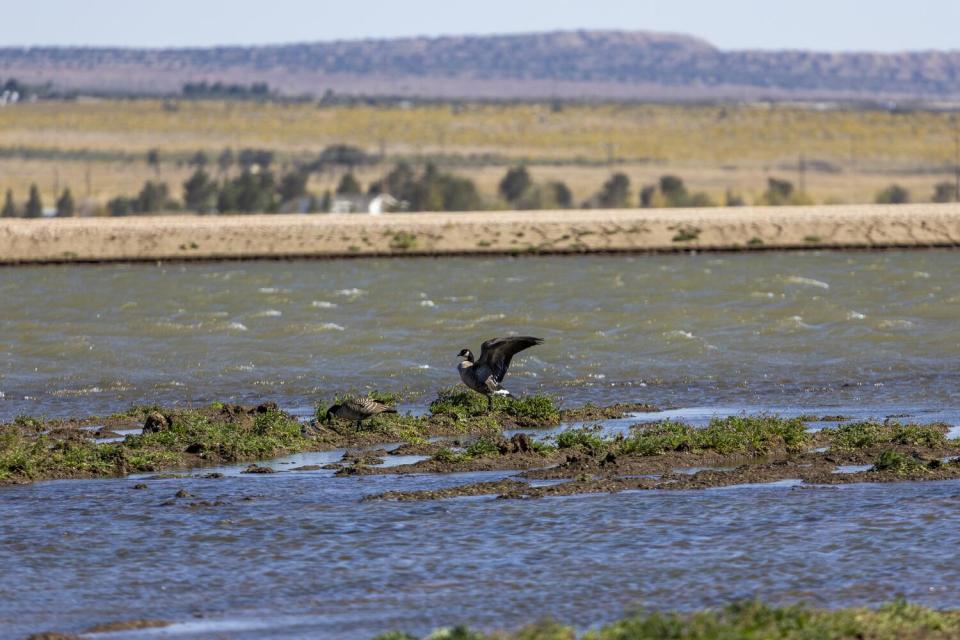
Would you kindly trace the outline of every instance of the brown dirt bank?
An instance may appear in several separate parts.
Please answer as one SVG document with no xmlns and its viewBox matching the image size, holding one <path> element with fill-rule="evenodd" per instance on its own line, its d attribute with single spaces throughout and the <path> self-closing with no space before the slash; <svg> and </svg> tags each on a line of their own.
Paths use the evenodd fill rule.
<svg viewBox="0 0 960 640">
<path fill-rule="evenodd" d="M 655 452 L 630 451 L 629 442 L 616 438 L 604 444 L 598 441 L 565 448 L 533 451 L 517 446 L 514 440 L 484 455 L 449 458 L 434 457 L 414 464 L 382 468 L 347 468 L 345 473 L 443 473 L 500 470 L 525 470 L 498 482 L 478 482 L 437 490 L 386 492 L 366 499 L 431 500 L 463 496 L 494 495 L 500 498 L 527 498 L 596 493 L 614 493 L 626 490 L 695 490 L 796 479 L 808 486 L 886 482 L 960 479 L 960 442 L 943 439 L 946 429 L 941 425 L 858 424 L 831 433 L 810 434 L 800 446 L 785 441 L 768 446 L 731 450 L 691 449 L 684 445 Z M 864 465 L 870 469 L 839 471 L 843 465 Z M 638 429 L 659 429 L 654 425 L 638 425 Z M 873 438 L 855 440 L 850 435 Z"/>
<path fill-rule="evenodd" d="M 389 214 L 380 216 L 342 215 L 160 216 L 129 218 L 81 218 L 46 220 L 0 220 L 0 264 L 59 262 L 427 255 L 510 254 L 826 248 L 951 247 L 960 245 L 960 204 L 917 204 L 913 205 L 857 205 L 772 208 L 758 207 L 669 210 L 658 209 Z"/>
<path fill-rule="evenodd" d="M 834 473 L 835 465 L 820 457 L 814 456 L 806 459 L 781 459 L 763 463 L 744 464 L 730 469 L 705 469 L 692 474 L 668 472 L 660 476 L 612 475 L 582 473 L 575 477 L 556 477 L 560 482 L 543 485 L 532 484 L 513 478 L 492 482 L 477 482 L 438 490 L 394 491 L 366 497 L 365 500 L 385 500 L 418 501 L 470 496 L 489 495 L 502 499 L 526 499 L 599 493 L 616 493 L 628 490 L 700 490 L 750 484 L 761 484 L 787 480 L 797 480 L 807 487 L 827 487 L 841 484 L 952 480 L 960 479 L 960 463 L 938 464 L 934 461 L 925 461 L 913 469 L 900 471 L 874 469 L 852 473 Z M 537 475 L 526 473 L 516 477 L 528 477 Z"/>
</svg>

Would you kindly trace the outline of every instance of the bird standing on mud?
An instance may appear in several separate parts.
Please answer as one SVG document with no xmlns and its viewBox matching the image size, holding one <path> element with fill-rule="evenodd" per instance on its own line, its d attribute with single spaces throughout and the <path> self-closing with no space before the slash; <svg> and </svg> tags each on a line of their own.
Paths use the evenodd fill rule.
<svg viewBox="0 0 960 640">
<path fill-rule="evenodd" d="M 501 385 L 513 356 L 517 353 L 528 348 L 542 343 L 544 339 L 528 336 L 492 338 L 482 343 L 480 356 L 477 360 L 470 349 L 462 349 L 457 356 L 465 359 L 458 364 L 458 371 L 461 379 L 467 387 L 486 396 L 488 401 L 488 410 L 493 411 L 493 395 L 511 395 Z"/>
<path fill-rule="evenodd" d="M 334 417 L 355 422 L 358 430 L 361 426 L 362 421 L 377 415 L 384 413 L 397 413 L 396 409 L 374 400 L 370 398 L 350 398 L 338 404 L 335 404 L 328 409 L 325 415 L 324 421 L 329 424 Z"/>
</svg>

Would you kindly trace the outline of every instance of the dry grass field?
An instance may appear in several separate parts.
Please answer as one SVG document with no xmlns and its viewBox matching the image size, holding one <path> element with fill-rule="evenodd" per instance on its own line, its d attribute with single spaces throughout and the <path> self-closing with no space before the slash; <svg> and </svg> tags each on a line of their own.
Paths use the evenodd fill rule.
<svg viewBox="0 0 960 640">
<path fill-rule="evenodd" d="M 385 154 L 389 162 L 358 171 L 362 184 L 380 177 L 397 157 L 417 161 L 434 155 L 453 159 L 450 169 L 474 179 L 488 200 L 495 200 L 496 185 L 510 162 L 527 162 L 535 179 L 559 179 L 568 183 L 578 202 L 593 194 L 613 170 L 626 172 L 635 188 L 669 172 L 682 176 L 692 190 L 705 191 L 721 203 L 728 188 L 753 202 L 764 189 L 769 176 L 800 182 L 799 158 L 805 158 L 805 190 L 817 203 L 870 202 L 879 190 L 895 182 L 909 189 L 914 201 L 930 200 L 935 182 L 952 179 L 958 123 L 952 114 L 929 111 L 896 112 L 779 105 L 682 106 L 631 104 L 566 105 L 536 104 L 446 104 L 415 106 L 327 106 L 310 103 L 124 100 L 84 100 L 73 102 L 40 102 L 0 108 L 0 190 L 12 189 L 23 200 L 31 183 L 37 183 L 46 202 L 51 204 L 54 190 L 69 185 L 78 199 L 101 203 L 116 195 L 135 193 L 145 180 L 158 177 L 144 159 L 148 149 L 161 151 L 160 176 L 177 195 L 190 170 L 183 161 L 199 149 L 215 159 L 222 149 L 263 148 L 276 152 L 280 167 L 316 156 L 327 144 L 344 143 L 358 146 L 373 154 Z M 314 175 L 309 188 L 318 192 L 335 184 L 337 174 Z"/>
</svg>

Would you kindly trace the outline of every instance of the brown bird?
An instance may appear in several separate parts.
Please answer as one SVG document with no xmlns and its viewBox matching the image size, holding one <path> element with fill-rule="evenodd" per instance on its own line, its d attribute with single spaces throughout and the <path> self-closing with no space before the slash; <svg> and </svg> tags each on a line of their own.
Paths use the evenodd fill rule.
<svg viewBox="0 0 960 640">
<path fill-rule="evenodd" d="M 492 395 L 512 395 L 501 386 L 512 358 L 517 353 L 528 348 L 542 343 L 544 339 L 528 336 L 492 338 L 482 343 L 480 356 L 477 360 L 470 349 L 462 349 L 457 356 L 465 359 L 458 364 L 458 371 L 461 379 L 467 387 L 487 397 L 489 410 L 493 409 Z"/>
<path fill-rule="evenodd" d="M 324 421 L 329 424 L 334 417 L 351 421 L 355 421 L 358 429 L 361 427 L 362 421 L 377 415 L 384 413 L 397 413 L 396 409 L 367 397 L 368 398 L 350 398 L 338 404 L 335 404 L 328 409 L 325 415 Z"/>
</svg>

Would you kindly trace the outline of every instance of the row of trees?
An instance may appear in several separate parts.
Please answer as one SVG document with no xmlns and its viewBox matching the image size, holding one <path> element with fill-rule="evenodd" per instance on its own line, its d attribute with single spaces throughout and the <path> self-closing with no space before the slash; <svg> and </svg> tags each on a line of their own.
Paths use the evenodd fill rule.
<svg viewBox="0 0 960 640">
<path fill-rule="evenodd" d="M 186 165 L 198 169 L 211 169 L 215 164 L 221 175 L 228 173 L 235 166 L 244 171 L 255 167 L 259 169 L 269 169 L 274 165 L 276 158 L 274 152 L 266 149 L 246 148 L 235 151 L 227 147 L 214 157 L 203 150 L 198 150 L 186 159 Z M 331 168 L 347 168 L 351 170 L 357 167 L 373 163 L 376 159 L 357 146 L 341 144 L 326 146 L 316 157 L 301 164 L 301 168 L 308 171 L 320 171 Z M 170 163 L 172 159 L 166 158 L 158 148 L 147 150 L 145 157 L 146 162 L 159 176 L 163 162 Z M 176 162 L 177 165 L 183 165 L 182 155 Z"/>
<path fill-rule="evenodd" d="M 3 205 L 0 209 L 0 217 L 5 218 L 21 217 L 28 218 L 39 218 L 43 215 L 44 209 L 41 196 L 37 187 L 34 183 L 30 188 L 28 198 L 22 206 L 17 204 L 12 189 L 7 189 Z M 75 213 L 75 203 L 70 189 L 66 188 L 56 202 L 56 217 L 72 217 Z"/>
<path fill-rule="evenodd" d="M 271 94 L 267 83 L 253 83 L 249 85 L 224 83 L 219 81 L 211 83 L 203 81 L 183 84 L 182 94 L 185 98 L 196 99 L 260 99 L 269 98 Z"/>
<path fill-rule="evenodd" d="M 875 201 L 880 204 L 902 204 L 911 202 L 911 193 L 905 188 L 897 184 L 893 184 L 877 193 Z M 934 187 L 934 192 L 932 196 L 932 201 L 936 203 L 943 203 L 960 201 L 956 182 L 939 182 Z"/>
<path fill-rule="evenodd" d="M 705 192 L 690 192 L 681 176 L 664 175 L 655 183 L 642 186 L 637 192 L 637 199 L 633 200 L 633 188 L 629 177 L 623 173 L 615 173 L 604 183 L 599 191 L 581 204 L 580 208 L 626 208 L 636 205 L 645 208 L 709 207 L 717 205 Z M 569 188 L 562 182 L 548 182 L 540 185 L 533 181 L 525 167 L 521 166 L 509 169 L 499 185 L 498 193 L 506 203 L 517 209 L 567 208 L 573 207 L 573 199 Z M 770 177 L 767 189 L 757 203 L 778 206 L 783 205 L 806 204 L 812 202 L 806 195 L 796 190 L 791 182 Z M 724 206 L 744 206 L 744 198 L 728 190 L 723 202 Z"/>
<path fill-rule="evenodd" d="M 211 166 L 215 162 L 221 174 L 227 173 L 234 165 L 239 166 L 243 171 L 254 167 L 267 169 L 273 164 L 275 157 L 274 152 L 262 149 L 243 149 L 236 152 L 230 148 L 226 148 L 214 159 L 204 151 L 199 150 L 187 159 L 186 165 L 198 169 L 205 169 Z M 151 149 L 146 152 L 145 161 L 159 177 L 164 159 L 159 149 Z"/>
<path fill-rule="evenodd" d="M 214 178 L 200 165 L 183 185 L 182 201 L 173 196 L 166 182 L 148 180 L 136 195 L 115 197 L 106 204 L 110 215 L 121 216 L 183 210 L 201 213 L 312 212 L 329 212 L 337 198 L 359 203 L 381 194 L 389 194 L 405 209 L 415 211 L 463 211 L 489 208 L 471 179 L 439 171 L 432 163 L 418 171 L 408 163 L 400 162 L 384 177 L 371 183 L 365 191 L 352 172 L 343 173 L 334 192 L 326 191 L 318 197 L 307 190 L 312 166 L 301 166 L 277 178 L 269 168 L 261 169 L 259 163 L 253 162 L 234 177 Z M 580 208 L 626 208 L 634 205 L 646 208 L 675 207 L 709 207 L 717 205 L 706 193 L 690 191 L 680 176 L 664 175 L 656 183 L 641 186 L 633 199 L 634 190 L 627 174 L 617 173 L 609 178 L 595 194 L 580 204 Z M 509 169 L 499 183 L 498 193 L 503 205 L 518 209 L 570 208 L 575 207 L 571 190 L 561 181 L 534 182 L 526 168 L 518 165 Z M 812 201 L 788 180 L 769 178 L 767 188 L 756 203 L 773 206 L 807 204 Z M 45 213 L 37 185 L 32 185 L 26 202 L 18 204 L 11 189 L 6 192 L 0 217 L 39 218 Z M 875 202 L 893 204 L 911 202 L 910 191 L 893 183 L 876 195 Z M 933 202 L 950 202 L 959 200 L 956 185 L 953 181 L 935 184 Z M 56 201 L 56 216 L 67 217 L 75 215 L 75 201 L 68 187 Z M 743 206 L 744 199 L 728 190 L 723 206 Z M 268 168 L 273 158 L 260 157 Z"/>
</svg>

